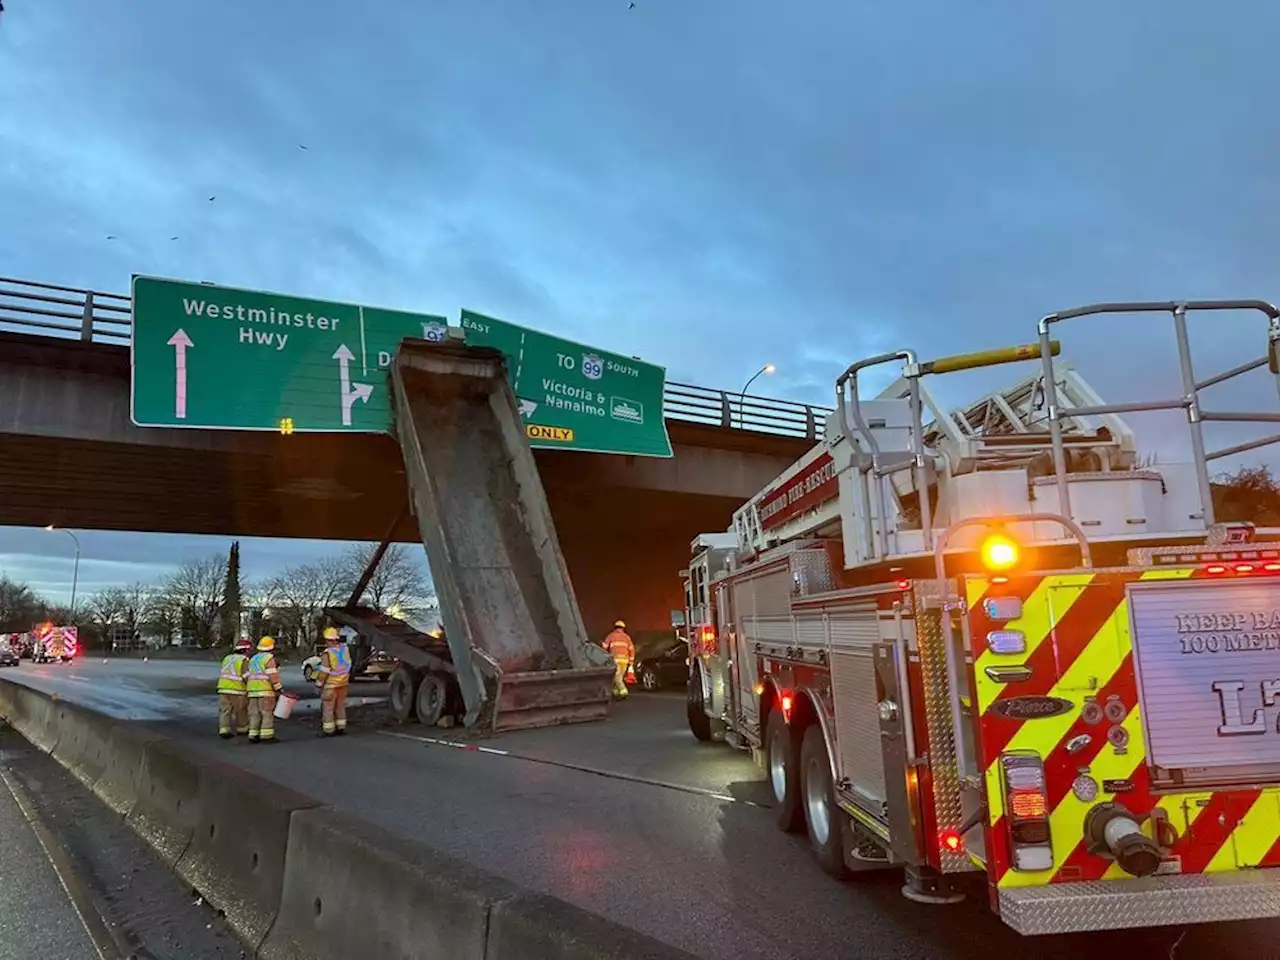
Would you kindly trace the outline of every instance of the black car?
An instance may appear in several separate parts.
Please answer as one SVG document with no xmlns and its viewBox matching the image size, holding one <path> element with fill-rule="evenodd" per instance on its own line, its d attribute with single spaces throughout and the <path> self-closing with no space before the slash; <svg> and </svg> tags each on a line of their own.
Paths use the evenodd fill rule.
<svg viewBox="0 0 1280 960">
<path fill-rule="evenodd" d="M 0 667 L 15 667 L 19 666 L 19 656 L 17 650 L 10 645 L 0 646 Z"/>
<path fill-rule="evenodd" d="M 689 670 L 688 657 L 688 646 L 684 640 L 679 640 L 659 652 L 636 660 L 634 669 L 638 686 L 645 690 L 655 690 L 667 688 L 684 688 L 688 681 Z"/>
</svg>

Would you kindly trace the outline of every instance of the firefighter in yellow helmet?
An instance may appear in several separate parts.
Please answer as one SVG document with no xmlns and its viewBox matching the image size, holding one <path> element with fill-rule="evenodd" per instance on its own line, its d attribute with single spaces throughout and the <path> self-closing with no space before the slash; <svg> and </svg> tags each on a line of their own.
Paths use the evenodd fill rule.
<svg viewBox="0 0 1280 960">
<path fill-rule="evenodd" d="M 336 627 L 328 627 L 324 631 L 326 646 L 314 679 L 321 692 L 322 710 L 322 736 L 345 735 L 347 726 L 346 703 L 351 667 L 351 653 Z"/>
<path fill-rule="evenodd" d="M 238 641 L 232 653 L 222 659 L 217 687 L 219 698 L 219 737 L 229 739 L 238 734 L 247 734 L 249 730 L 247 695 L 247 680 L 248 666 L 253 647 L 248 638 Z"/>
<path fill-rule="evenodd" d="M 257 652 L 249 661 L 246 682 L 249 712 L 249 727 L 248 736 L 250 742 L 274 742 L 274 711 L 277 695 L 283 688 L 274 654 L 275 642 L 272 637 L 263 636 L 257 646 Z"/>
<path fill-rule="evenodd" d="M 624 620 L 617 620 L 612 631 L 607 636 L 603 645 L 615 662 L 615 673 L 613 689 L 613 696 L 620 698 L 625 698 L 629 695 L 625 681 L 627 672 L 633 665 L 635 657 L 635 648 L 630 636 L 626 633 Z"/>
</svg>

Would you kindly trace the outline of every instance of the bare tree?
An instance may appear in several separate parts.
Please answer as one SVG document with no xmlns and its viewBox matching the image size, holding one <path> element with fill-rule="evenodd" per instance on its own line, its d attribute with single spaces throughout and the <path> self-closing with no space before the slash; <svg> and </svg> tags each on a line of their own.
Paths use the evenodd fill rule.
<svg viewBox="0 0 1280 960">
<path fill-rule="evenodd" d="M 165 599 L 166 615 L 170 617 L 176 612 L 182 630 L 190 635 L 195 644 L 202 647 L 210 645 L 213 640 L 223 600 L 225 577 L 225 563 L 221 555 L 214 555 L 203 560 L 186 562 L 167 579 L 162 589 Z"/>
<path fill-rule="evenodd" d="M 148 620 L 148 615 L 151 608 L 153 591 L 145 583 L 137 582 L 131 585 L 110 587 L 100 591 L 91 598 L 87 606 L 87 612 L 94 627 L 98 629 L 105 643 L 109 643 L 113 638 L 113 633 L 123 634 L 130 642 L 141 633 Z"/>
<path fill-rule="evenodd" d="M 145 583 L 139 581 L 119 588 L 118 601 L 120 605 L 122 623 L 131 638 L 141 634 L 146 623 L 147 613 L 152 603 L 155 591 Z"/>
<path fill-rule="evenodd" d="M 277 632 L 292 641 L 295 646 L 308 647 L 318 638 L 325 607 L 337 605 L 345 601 L 349 588 L 347 565 L 340 558 L 329 557 L 288 569 L 273 577 L 264 584 L 263 606 L 270 611 L 267 617 L 268 623 L 278 625 Z"/>
<path fill-rule="evenodd" d="M 168 645 L 182 625 L 182 612 L 177 597 L 169 593 L 162 584 L 149 592 L 143 611 L 142 623 L 147 631 L 158 636 L 164 645 Z"/>
<path fill-rule="evenodd" d="M 29 630 L 34 622 L 44 618 L 47 603 L 27 585 L 12 580 L 0 574 L 0 632 L 17 632 Z"/>
<path fill-rule="evenodd" d="M 90 598 L 84 610 L 90 622 L 104 642 L 109 638 L 112 628 L 122 625 L 124 616 L 124 602 L 121 595 L 123 591 L 118 587 L 109 587 L 99 591 Z"/>
<path fill-rule="evenodd" d="M 375 570 L 360 600 L 381 611 L 402 610 L 417 610 L 430 605 L 434 595 L 421 555 L 408 545 L 396 543 L 390 545 Z M 374 544 L 352 546 L 344 556 L 349 581 L 353 589 L 377 548 Z"/>
</svg>

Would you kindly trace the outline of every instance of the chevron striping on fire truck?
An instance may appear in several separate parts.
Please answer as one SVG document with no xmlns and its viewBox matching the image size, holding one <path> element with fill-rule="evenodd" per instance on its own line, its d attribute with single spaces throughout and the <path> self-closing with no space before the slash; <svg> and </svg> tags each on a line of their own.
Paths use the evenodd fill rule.
<svg viewBox="0 0 1280 960">
<path fill-rule="evenodd" d="M 697 537 L 684 578 L 691 657 L 687 712 L 694 736 L 748 749 L 765 767 L 781 829 L 806 832 L 821 868 L 836 876 L 869 869 L 904 869 L 904 895 L 924 903 L 953 903 L 955 874 L 983 872 L 992 907 L 1012 929 L 1033 934 L 1280 916 L 1280 869 L 1280 828 L 1280 531 L 1215 522 L 1208 463 L 1280 440 L 1275 434 L 1209 452 L 1204 427 L 1217 421 L 1280 423 L 1280 409 L 1244 412 L 1204 410 L 1201 391 L 1257 369 L 1280 385 L 1280 311 L 1261 300 L 1095 304 L 1043 318 L 1036 343 L 921 363 L 907 350 L 855 362 L 836 382 L 837 404 L 822 441 L 734 514 L 733 530 Z M 1171 314 L 1183 379 L 1180 399 L 1109 405 L 1063 360 L 1049 332 L 1065 320 L 1114 313 Z M 1265 356 L 1206 380 L 1195 380 L 1187 332 L 1189 314 L 1222 311 L 1264 314 Z M 923 382 L 929 375 L 1037 359 L 1039 372 L 958 412 L 941 409 Z M 1188 425 L 1192 462 L 1143 466 L 1123 413 L 1180 408 Z M 858 372 L 885 363 L 902 363 L 900 377 L 873 400 L 858 398 Z"/>
</svg>

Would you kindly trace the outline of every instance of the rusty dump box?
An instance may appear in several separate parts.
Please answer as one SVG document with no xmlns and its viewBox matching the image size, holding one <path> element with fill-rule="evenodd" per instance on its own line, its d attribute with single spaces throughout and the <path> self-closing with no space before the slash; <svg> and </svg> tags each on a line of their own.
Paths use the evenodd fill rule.
<svg viewBox="0 0 1280 960">
<path fill-rule="evenodd" d="M 588 641 L 543 488 L 501 353 L 491 348 L 469 347 L 453 339 L 440 343 L 405 340 L 390 369 L 395 426 L 403 453 L 411 499 L 438 593 L 449 652 L 465 709 L 465 725 L 500 730 L 603 718 L 607 714 L 613 665 L 605 651 Z"/>
</svg>

